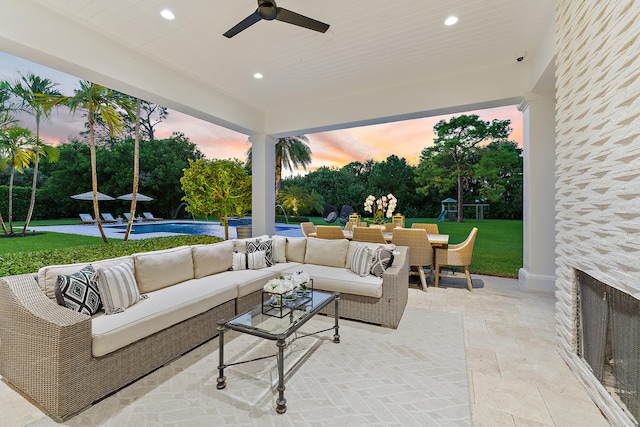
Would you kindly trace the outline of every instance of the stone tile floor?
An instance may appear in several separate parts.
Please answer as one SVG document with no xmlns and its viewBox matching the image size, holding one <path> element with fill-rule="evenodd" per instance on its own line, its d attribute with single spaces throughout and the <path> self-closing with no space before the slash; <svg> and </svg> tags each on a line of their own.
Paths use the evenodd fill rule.
<svg viewBox="0 0 640 427">
<path fill-rule="evenodd" d="M 554 294 L 525 291 L 516 280 L 484 276 L 473 276 L 474 285 L 484 284 L 470 292 L 455 279 L 444 279 L 442 288 L 429 287 L 426 292 L 416 288 L 413 280 L 409 292 L 409 306 L 426 308 L 435 311 L 461 313 L 464 317 L 466 353 L 473 426 L 605 426 L 609 425 L 557 352 L 555 341 Z M 25 426 L 47 417 L 5 384 L 0 382 L 0 426 Z"/>
<path fill-rule="evenodd" d="M 516 280 L 486 276 L 473 276 L 474 289 L 471 293 L 466 289 L 464 280 L 452 279 L 443 279 L 444 286 L 440 288 L 429 287 L 426 292 L 415 287 L 413 278 L 409 293 L 409 306 L 421 307 L 436 311 L 459 313 L 464 315 L 467 367 L 473 426 L 608 426 L 608 423 L 557 352 L 555 340 L 555 296 L 551 293 L 527 291 Z M 483 283 L 484 287 L 474 288 L 478 283 Z"/>
</svg>

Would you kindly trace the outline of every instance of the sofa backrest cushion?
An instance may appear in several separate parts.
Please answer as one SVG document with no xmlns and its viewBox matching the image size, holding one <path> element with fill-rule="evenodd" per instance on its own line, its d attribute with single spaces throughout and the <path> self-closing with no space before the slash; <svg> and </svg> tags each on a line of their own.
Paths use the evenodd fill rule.
<svg viewBox="0 0 640 427">
<path fill-rule="evenodd" d="M 193 259 L 194 277 L 201 278 L 227 270 L 232 267 L 233 253 L 234 246 L 233 241 L 228 240 L 222 242 L 211 244 L 195 245 L 191 247 Z"/>
<path fill-rule="evenodd" d="M 130 255 L 117 258 L 97 261 L 92 262 L 47 266 L 40 268 L 38 272 L 38 283 L 40 287 L 51 300 L 56 300 L 54 289 L 58 275 L 70 275 L 90 264 L 96 269 L 100 267 L 109 267 L 121 263 L 122 261 L 130 258 Z"/>
<path fill-rule="evenodd" d="M 336 267 L 345 267 L 346 257 L 348 249 L 349 243 L 348 239 L 330 239 L 308 238 L 306 248 L 304 260 L 304 264 L 312 264 Z"/>
<path fill-rule="evenodd" d="M 303 263 L 305 258 L 306 247 L 307 237 L 296 238 L 292 237 L 287 237 L 286 247 L 285 250 L 286 254 L 286 258 L 288 262 L 296 262 Z"/>
<path fill-rule="evenodd" d="M 165 250 L 132 254 L 134 260 L 136 280 L 141 293 L 146 293 L 182 282 L 194 278 L 193 260 L 191 247 L 186 246 L 185 246 Z"/>
</svg>

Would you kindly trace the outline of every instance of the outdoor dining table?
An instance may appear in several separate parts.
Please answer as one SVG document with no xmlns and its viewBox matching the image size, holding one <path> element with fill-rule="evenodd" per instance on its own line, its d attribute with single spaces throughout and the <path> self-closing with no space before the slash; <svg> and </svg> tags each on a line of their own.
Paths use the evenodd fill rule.
<svg viewBox="0 0 640 427">
<path fill-rule="evenodd" d="M 449 235 L 445 234 L 428 234 L 429 241 L 433 247 L 447 247 L 449 240 Z M 393 237 L 393 232 L 383 232 L 383 236 L 387 242 L 391 242 Z M 353 232 L 349 230 L 343 230 L 343 233 L 346 239 L 351 240 L 353 239 Z M 315 233 L 310 233 L 308 237 L 316 237 Z"/>
</svg>

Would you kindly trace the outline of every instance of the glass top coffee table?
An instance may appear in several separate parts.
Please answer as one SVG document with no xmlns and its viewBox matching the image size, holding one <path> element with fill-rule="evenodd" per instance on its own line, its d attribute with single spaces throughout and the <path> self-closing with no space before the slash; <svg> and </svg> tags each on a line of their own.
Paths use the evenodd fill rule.
<svg viewBox="0 0 640 427">
<path fill-rule="evenodd" d="M 284 396 L 284 350 L 288 345 L 286 340 L 311 318 L 333 301 L 335 305 L 335 322 L 333 327 L 307 334 L 297 336 L 299 338 L 334 329 L 333 342 L 340 343 L 339 328 L 339 305 L 340 294 L 315 291 L 309 291 L 306 295 L 284 303 L 281 307 L 273 307 L 268 299 L 255 307 L 228 320 L 222 319 L 217 322 L 217 330 L 219 334 L 219 376 L 217 380 L 217 389 L 224 389 L 226 385 L 226 378 L 223 370 L 228 367 L 263 359 L 263 357 L 228 364 L 224 364 L 224 334 L 226 330 L 233 330 L 270 340 L 274 340 L 278 349 L 276 354 L 278 369 L 278 398 L 276 402 L 276 411 L 280 414 L 286 413 L 286 400 Z"/>
</svg>

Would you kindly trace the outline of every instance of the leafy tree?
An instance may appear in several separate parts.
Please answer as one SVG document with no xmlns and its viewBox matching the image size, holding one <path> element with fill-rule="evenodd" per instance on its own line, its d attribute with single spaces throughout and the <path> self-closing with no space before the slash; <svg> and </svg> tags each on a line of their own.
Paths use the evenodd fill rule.
<svg viewBox="0 0 640 427">
<path fill-rule="evenodd" d="M 282 176 L 282 168 L 292 171 L 297 168 L 302 167 L 306 172 L 306 166 L 311 165 L 311 150 L 308 144 L 308 137 L 304 136 L 299 136 L 280 138 L 276 146 L 276 160 L 275 195 L 277 200 L 280 192 Z M 247 166 L 251 168 L 252 160 L 252 149 L 247 150 Z"/>
<path fill-rule="evenodd" d="M 30 148 L 34 141 L 30 130 L 17 126 L 13 126 L 0 131 L 0 157 L 8 164 L 10 172 L 9 188 L 8 197 L 8 212 L 9 234 L 13 236 L 13 187 L 14 175 L 16 170 L 20 172 L 31 164 L 35 156 L 34 152 Z M 7 231 L 3 221 L 2 225 L 5 235 L 7 235 Z"/>
<path fill-rule="evenodd" d="M 453 178 L 456 182 L 458 206 L 457 221 L 463 222 L 463 206 L 465 182 L 472 178 L 474 165 L 479 161 L 478 148 L 480 143 L 491 140 L 498 141 L 507 139 L 511 129 L 509 120 L 481 121 L 477 115 L 464 115 L 451 118 L 448 122 L 443 119 L 433 127 L 437 137 L 434 141 L 434 146 L 424 149 L 421 157 L 421 161 L 416 175 L 417 183 L 424 187 L 437 184 L 426 179 L 433 176 L 431 169 L 437 169 L 438 173 L 442 174 L 440 179 L 443 184 L 449 184 Z M 448 164 L 450 168 L 443 167 Z"/>
<path fill-rule="evenodd" d="M 397 157 L 396 155 L 391 155 L 384 161 L 374 163 L 369 175 L 368 186 L 369 194 L 376 195 L 385 195 L 391 193 L 395 196 L 398 201 L 397 213 L 403 213 L 406 215 L 415 215 L 414 208 L 420 198 L 416 192 L 414 180 L 414 167 L 408 164 L 406 159 Z M 363 198 L 361 204 L 365 203 Z"/>
<path fill-rule="evenodd" d="M 44 79 L 29 72 L 27 75 L 21 75 L 20 79 L 12 85 L 12 91 L 20 100 L 20 108 L 30 114 L 35 118 L 36 128 L 35 141 L 33 149 L 35 153 L 35 159 L 33 167 L 33 173 L 30 202 L 29 208 L 22 231 L 23 236 L 25 234 L 31 219 L 35 205 L 37 184 L 38 180 L 38 172 L 41 155 L 49 156 L 50 161 L 55 161 L 57 158 L 57 150 L 53 147 L 43 143 L 40 139 L 40 128 L 41 120 L 50 118 L 51 108 L 42 103 L 38 96 L 58 96 L 62 95 L 54 88 L 58 85 L 54 83 L 49 79 Z"/>
<path fill-rule="evenodd" d="M 168 117 L 169 113 L 166 107 L 151 103 L 140 99 L 140 113 L 137 120 L 134 123 L 127 114 L 123 115 L 123 119 L 125 124 L 126 134 L 127 136 L 135 135 L 136 131 L 136 124 L 139 128 L 139 138 L 146 140 L 155 140 L 155 127 L 164 121 Z"/>
<path fill-rule="evenodd" d="M 324 202 L 322 196 L 314 190 L 308 192 L 300 185 L 293 184 L 282 188 L 280 195 L 280 201 L 283 207 L 293 211 L 295 216 L 300 216 L 301 211 L 305 213 L 312 211 L 322 211 L 324 207 Z"/>
<path fill-rule="evenodd" d="M 229 216 L 242 216 L 251 209 L 251 178 L 246 172 L 240 160 L 211 160 L 201 159 L 196 161 L 189 161 L 189 167 L 184 170 L 184 175 L 180 180 L 185 195 L 182 199 L 190 205 L 185 209 L 195 215 L 207 216 L 215 214 L 225 229 L 225 239 L 229 239 L 228 228 L 228 222 Z"/>
<path fill-rule="evenodd" d="M 108 243 L 101 221 L 97 194 L 98 190 L 96 159 L 95 129 L 96 117 L 100 117 L 107 126 L 111 137 L 123 130 L 123 120 L 118 110 L 123 109 L 130 115 L 132 107 L 130 98 L 120 93 L 106 87 L 84 80 L 80 80 L 80 89 L 76 89 L 73 96 L 43 96 L 45 106 L 64 104 L 74 113 L 79 108 L 87 111 L 87 122 L 89 129 L 89 134 L 91 161 L 91 176 L 94 214 L 103 242 Z"/>
<path fill-rule="evenodd" d="M 487 145 L 482 151 L 482 157 L 479 162 L 474 173 L 474 178 L 479 182 L 479 192 L 482 198 L 490 201 L 492 214 L 504 218 L 516 219 L 521 218 L 523 196 L 523 165 L 522 150 L 513 142 L 493 142 Z"/>
</svg>

